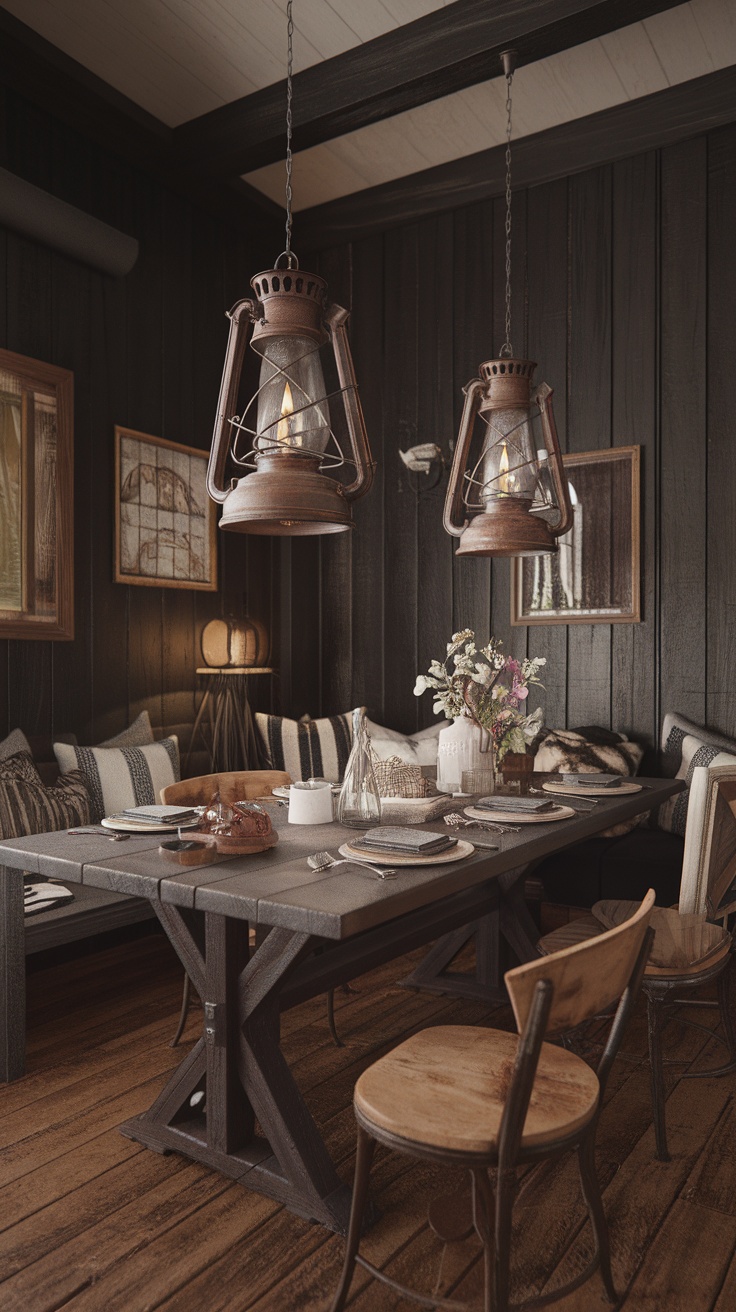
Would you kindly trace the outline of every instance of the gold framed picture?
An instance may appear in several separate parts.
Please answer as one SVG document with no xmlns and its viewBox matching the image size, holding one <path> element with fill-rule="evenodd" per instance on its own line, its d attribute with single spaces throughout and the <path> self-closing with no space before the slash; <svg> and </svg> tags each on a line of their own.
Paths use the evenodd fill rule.
<svg viewBox="0 0 736 1312">
<path fill-rule="evenodd" d="M 206 492 L 208 452 L 122 427 L 115 427 L 115 581 L 131 585 L 182 588 L 210 591 L 217 591 L 216 507 Z"/>
<path fill-rule="evenodd" d="M 71 640 L 74 636 L 73 434 L 73 374 L 67 370 L 0 349 L 0 638 Z"/>
<path fill-rule="evenodd" d="M 640 446 L 629 446 L 563 455 L 573 511 L 573 528 L 559 540 L 559 552 L 512 560 L 511 621 L 514 625 L 597 623 L 637 623 L 641 618 L 640 590 Z"/>
</svg>

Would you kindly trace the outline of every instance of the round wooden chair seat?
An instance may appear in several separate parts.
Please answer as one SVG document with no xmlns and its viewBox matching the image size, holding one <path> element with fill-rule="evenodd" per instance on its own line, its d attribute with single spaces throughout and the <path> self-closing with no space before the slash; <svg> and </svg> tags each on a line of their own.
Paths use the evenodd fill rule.
<svg viewBox="0 0 736 1312">
<path fill-rule="evenodd" d="M 427 1029 L 411 1037 L 362 1073 L 355 1087 L 355 1110 L 366 1123 L 408 1142 L 464 1153 L 494 1155 L 517 1049 L 518 1036 L 506 1032 L 467 1026 L 448 1026 Z M 560 1140 L 584 1127 L 592 1118 L 598 1106 L 599 1086 L 596 1074 L 583 1060 L 565 1049 L 543 1043 L 521 1143 L 521 1150 Z"/>
</svg>

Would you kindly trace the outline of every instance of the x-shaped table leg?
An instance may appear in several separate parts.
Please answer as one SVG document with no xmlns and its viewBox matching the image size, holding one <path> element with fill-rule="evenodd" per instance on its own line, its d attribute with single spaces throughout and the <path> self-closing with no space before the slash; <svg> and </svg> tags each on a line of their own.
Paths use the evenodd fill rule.
<svg viewBox="0 0 736 1312">
<path fill-rule="evenodd" d="M 338 1176 L 329 1153 L 281 1051 L 279 1037 L 279 994 L 286 976 L 315 947 L 312 936 L 274 928 L 249 959 L 247 923 L 207 913 L 202 934 L 201 918 L 172 906 L 157 904 L 155 910 L 204 1004 L 204 1035 L 177 1069 L 149 1111 L 122 1126 L 122 1133 L 159 1151 L 176 1151 L 209 1165 L 247 1186 L 285 1203 L 293 1211 L 343 1232 L 348 1223 L 350 1192 Z M 264 1137 L 254 1135 L 256 1117 Z M 192 1098 L 197 1092 L 205 1095 L 192 1106 Z"/>
</svg>

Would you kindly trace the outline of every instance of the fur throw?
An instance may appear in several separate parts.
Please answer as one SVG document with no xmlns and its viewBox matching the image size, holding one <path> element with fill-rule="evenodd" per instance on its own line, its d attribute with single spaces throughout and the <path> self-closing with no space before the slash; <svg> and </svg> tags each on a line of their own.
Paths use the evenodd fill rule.
<svg viewBox="0 0 736 1312">
<path fill-rule="evenodd" d="M 548 730 L 539 745 L 535 759 L 534 768 L 536 772 L 573 773 L 617 773 L 625 776 L 634 775 L 638 770 L 644 750 L 637 744 L 629 741 L 622 736 L 607 735 L 612 742 L 591 741 L 590 731 Z"/>
<path fill-rule="evenodd" d="M 540 740 L 534 763 L 534 772 L 569 773 L 615 773 L 627 776 L 636 774 L 643 756 L 643 750 L 639 745 L 609 731 L 586 728 L 582 730 L 548 730 Z M 618 837 L 630 831 L 646 820 L 646 814 L 613 826 L 602 833 L 601 837 Z"/>
</svg>

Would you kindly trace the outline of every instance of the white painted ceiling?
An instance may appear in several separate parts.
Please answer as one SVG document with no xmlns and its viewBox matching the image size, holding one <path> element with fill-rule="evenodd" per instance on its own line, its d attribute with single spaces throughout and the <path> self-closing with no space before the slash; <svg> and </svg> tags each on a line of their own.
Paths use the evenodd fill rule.
<svg viewBox="0 0 736 1312">
<path fill-rule="evenodd" d="M 285 77 L 285 0 L 1 0 L 8 11 L 169 126 L 174 126 Z M 514 134 L 516 138 L 619 104 L 736 63 L 736 0 L 692 0 L 648 19 L 520 69 L 514 80 Z M 496 145 L 503 140 L 505 87 L 494 71 L 493 79 L 296 154 L 294 174 L 295 209 L 301 209 Z M 441 7 L 441 0 L 294 0 L 294 59 L 296 72 Z M 249 182 L 275 201 L 283 202 L 284 167 L 279 162 L 246 175 Z"/>
</svg>

